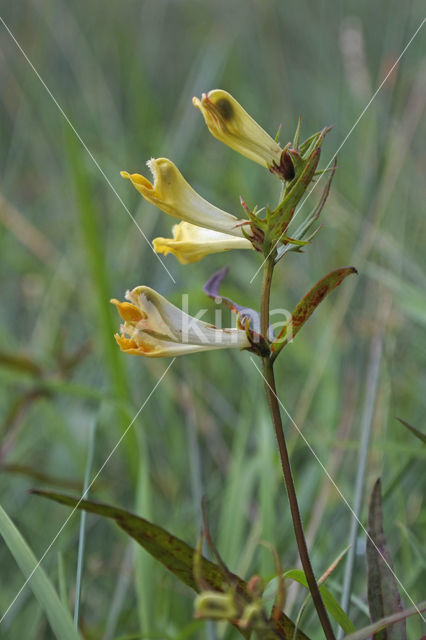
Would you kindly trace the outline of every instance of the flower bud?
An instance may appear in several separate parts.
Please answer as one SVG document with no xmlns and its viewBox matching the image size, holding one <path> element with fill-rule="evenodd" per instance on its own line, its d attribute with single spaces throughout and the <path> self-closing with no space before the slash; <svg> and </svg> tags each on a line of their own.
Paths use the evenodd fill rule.
<svg viewBox="0 0 426 640">
<path fill-rule="evenodd" d="M 248 158 L 269 169 L 275 165 L 279 165 L 282 150 L 280 146 L 243 108 L 228 92 L 219 89 L 202 94 L 201 100 L 196 97 L 193 98 L 193 103 L 201 112 L 211 134 L 219 140 Z"/>
</svg>

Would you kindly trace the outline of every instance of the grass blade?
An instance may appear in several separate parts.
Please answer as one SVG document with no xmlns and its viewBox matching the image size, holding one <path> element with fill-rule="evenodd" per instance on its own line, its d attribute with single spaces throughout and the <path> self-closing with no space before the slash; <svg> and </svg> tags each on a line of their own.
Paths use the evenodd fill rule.
<svg viewBox="0 0 426 640">
<path fill-rule="evenodd" d="M 381 482 L 379 478 L 374 485 L 369 505 L 367 550 L 368 598 L 371 620 L 375 622 L 385 616 L 400 612 L 404 609 L 396 581 L 389 568 L 391 560 L 384 535 L 381 494 Z M 375 640 L 406 640 L 405 620 L 396 625 L 388 627 L 374 636 Z"/>
<path fill-rule="evenodd" d="M 63 605 L 49 579 L 24 539 L 4 510 L 0 506 L 0 533 L 19 567 L 28 580 L 28 584 L 46 615 L 50 625 L 58 640 L 82 640 L 80 633 L 75 629 L 70 612 Z M 8 613 L 7 609 L 2 618 Z"/>
<path fill-rule="evenodd" d="M 411 608 L 384 618 L 373 623 L 364 628 L 344 637 L 343 640 L 368 640 L 373 634 L 390 625 L 393 625 L 409 617 L 420 613 L 426 610 L 426 602 L 423 602 L 416 606 Z"/>
<path fill-rule="evenodd" d="M 82 579 L 84 555 L 86 524 L 87 515 L 85 511 L 81 513 L 78 553 L 76 579 L 76 590 L 74 612 L 74 623 L 76 627 L 78 627 Z M 84 486 L 83 495 L 87 496 L 93 464 L 95 444 L 95 439 L 96 423 L 94 420 L 90 426 L 88 449 L 88 455 L 84 481 Z"/>
</svg>

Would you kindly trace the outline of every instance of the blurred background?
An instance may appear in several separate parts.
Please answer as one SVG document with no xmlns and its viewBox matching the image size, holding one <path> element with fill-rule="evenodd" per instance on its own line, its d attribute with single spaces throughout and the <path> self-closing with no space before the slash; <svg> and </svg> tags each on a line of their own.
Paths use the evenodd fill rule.
<svg viewBox="0 0 426 640">
<path fill-rule="evenodd" d="M 147 203 L 119 175 L 120 169 L 148 174 L 144 163 L 151 157 L 171 157 L 197 192 L 218 206 L 240 217 L 239 195 L 251 206 L 274 204 L 279 194 L 276 178 L 212 138 L 190 99 L 216 87 L 229 90 L 273 137 L 281 124 L 281 143 L 291 140 L 300 113 L 303 139 L 326 125 L 334 125 L 324 144 L 321 163 L 324 168 L 342 144 L 330 197 L 322 215 L 323 229 L 303 254 L 290 253 L 276 270 L 271 306 L 291 309 L 326 271 L 351 263 L 360 271 L 327 299 L 277 363 L 278 396 L 350 504 L 354 504 L 356 475 L 362 475 L 360 518 L 365 524 L 368 496 L 377 477 L 382 477 L 385 527 L 396 574 L 415 603 L 423 599 L 421 577 L 424 566 L 424 446 L 395 419 L 397 415 L 424 431 L 426 347 L 425 200 L 426 81 L 425 28 L 420 31 L 397 64 L 397 59 L 425 16 L 422 0 L 285 2 L 277 0 L 123 0 L 119 2 L 44 0 L 3 3 L 2 17 L 29 60 L 0 23 L 0 273 L 2 302 L 0 306 L 0 503 L 40 558 L 69 514 L 69 509 L 28 494 L 30 487 L 49 487 L 79 495 L 91 453 L 95 475 L 171 361 L 133 358 L 121 354 L 112 337 L 120 322 L 108 299 L 145 283 L 180 305 L 182 293 L 188 293 L 191 313 L 207 307 L 212 322 L 216 305 L 202 293 L 202 285 L 217 268 L 231 266 L 222 292 L 245 306 L 258 307 L 261 276 L 251 280 L 262 259 L 251 251 L 218 254 L 184 267 L 171 255 L 164 260 L 173 282 L 130 218 L 126 206 L 148 239 L 170 235 L 173 221 Z M 272 429 L 263 397 L 262 381 L 247 353 L 222 351 L 177 358 L 95 481 L 90 497 L 135 511 L 195 545 L 200 531 L 200 498 L 206 494 L 213 538 L 230 569 L 246 578 L 256 573 L 270 579 L 275 570 L 271 552 L 257 543 L 261 539 L 277 547 L 284 569 L 297 567 L 297 553 Z M 234 629 L 218 625 L 214 630 L 192 620 L 193 594 L 141 550 L 135 548 L 114 524 L 89 516 L 79 617 L 86 638 L 207 638 L 237 637 Z M 300 501 L 315 570 L 319 576 L 348 544 L 352 515 L 291 421 L 285 420 Z M 73 515 L 42 563 L 72 611 L 74 604 L 80 515 Z M 36 639 L 54 637 L 29 587 L 25 588 L 0 625 L 1 637 Z M 358 628 L 368 623 L 364 531 L 356 536 L 350 617 Z M 4 543 L 0 544 L 0 610 L 4 613 L 25 580 Z M 329 589 L 340 600 L 344 573 L 343 561 L 329 579 Z M 289 590 L 287 609 L 294 619 L 307 592 Z M 313 640 L 323 637 L 310 607 L 302 625 Z M 417 640 L 422 633 L 419 619 L 408 621 L 408 638 Z M 317 189 L 298 216 L 309 213 L 321 192 Z M 363 116 L 364 108 L 394 65 L 393 70 Z"/>
</svg>

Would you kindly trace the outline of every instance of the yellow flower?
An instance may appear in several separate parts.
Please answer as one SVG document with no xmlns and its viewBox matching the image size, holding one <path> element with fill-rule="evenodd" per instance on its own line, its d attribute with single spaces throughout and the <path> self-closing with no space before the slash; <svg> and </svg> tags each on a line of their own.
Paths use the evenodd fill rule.
<svg viewBox="0 0 426 640">
<path fill-rule="evenodd" d="M 140 286 L 126 293 L 126 299 L 130 302 L 121 302 L 115 299 L 110 300 L 116 307 L 123 321 L 121 328 L 121 335 L 116 334 L 115 338 L 122 351 L 129 354 L 153 357 L 175 356 L 202 351 L 229 348 L 237 348 L 242 349 L 250 347 L 250 343 L 244 330 L 235 328 L 225 329 L 219 329 L 212 325 L 202 321 L 197 317 L 192 317 L 171 303 L 157 292 L 146 286 Z"/>
<path fill-rule="evenodd" d="M 193 103 L 201 112 L 212 135 L 241 154 L 269 169 L 275 164 L 279 167 L 282 150 L 279 144 L 270 136 L 264 130 L 243 108 L 228 92 L 218 89 L 202 94 L 201 101 L 197 97 L 193 97 Z"/>
<path fill-rule="evenodd" d="M 156 253 L 161 253 L 165 255 L 171 253 L 175 255 L 181 264 L 187 264 L 199 261 L 205 256 L 213 253 L 231 250 L 232 249 L 253 249 L 252 243 L 247 239 L 242 237 L 238 238 L 227 234 L 202 228 L 187 222 L 182 222 L 172 227 L 173 238 L 166 238 L 158 237 L 153 240 L 154 249 Z"/>
<path fill-rule="evenodd" d="M 120 174 L 126 178 L 130 179 L 135 188 L 140 192 L 143 197 L 166 213 L 174 217 L 199 226 L 229 234 L 238 237 L 243 237 L 240 226 L 241 220 L 211 204 L 194 191 L 173 163 L 166 158 L 150 159 L 147 164 L 151 171 L 154 179 L 153 183 L 140 174 L 131 174 L 124 171 Z"/>
</svg>

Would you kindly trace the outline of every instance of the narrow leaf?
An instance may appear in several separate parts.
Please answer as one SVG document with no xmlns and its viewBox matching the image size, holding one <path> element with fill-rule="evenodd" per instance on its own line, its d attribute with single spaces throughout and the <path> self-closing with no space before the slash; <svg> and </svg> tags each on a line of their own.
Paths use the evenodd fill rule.
<svg viewBox="0 0 426 640">
<path fill-rule="evenodd" d="M 292 234 L 294 238 L 300 240 L 304 238 L 306 243 L 310 243 L 320 229 L 321 225 L 316 228 L 306 239 L 305 236 L 313 224 L 318 219 L 327 200 L 332 182 L 337 166 L 337 158 L 335 158 L 333 165 L 328 171 L 330 171 L 329 177 L 325 185 L 319 202 L 315 208 Z M 276 263 L 288 252 L 298 250 L 295 247 L 287 244 L 278 247 L 275 263 Z"/>
<path fill-rule="evenodd" d="M 28 584 L 46 615 L 53 632 L 59 640 L 82 640 L 79 632 L 74 626 L 69 610 L 63 605 L 49 579 L 24 539 L 4 510 L 0 506 L 0 533 L 19 567 L 28 581 Z"/>
<path fill-rule="evenodd" d="M 345 632 L 346 633 L 354 632 L 356 628 L 346 614 L 341 608 L 339 604 L 332 594 L 324 585 L 320 585 L 319 588 L 324 605 L 330 614 L 338 623 Z M 283 577 L 296 581 L 308 589 L 309 589 L 305 574 L 302 570 L 293 569 L 285 572 Z"/>
<path fill-rule="evenodd" d="M 390 569 L 391 560 L 384 535 L 381 496 L 381 482 L 379 478 L 374 485 L 370 500 L 368 518 L 368 534 L 366 554 L 367 562 L 368 598 L 371 620 L 374 622 L 386 616 L 403 611 L 403 607 L 396 580 Z M 406 640 L 405 620 L 374 634 L 374 640 Z"/>
<path fill-rule="evenodd" d="M 105 504 L 86 500 L 54 492 L 33 489 L 32 493 L 80 510 L 84 510 L 114 520 L 120 528 L 133 538 L 149 553 L 160 562 L 179 579 L 198 593 L 200 588 L 193 576 L 193 567 L 195 550 L 182 540 L 171 534 L 164 529 L 148 521 L 125 510 Z M 232 580 L 232 585 L 240 595 L 250 600 L 246 582 L 228 570 L 225 571 L 217 565 L 202 556 L 199 559 L 199 567 L 203 580 L 203 584 L 216 591 L 223 591 L 224 586 Z M 268 620 L 269 629 L 265 631 L 263 636 L 264 640 L 285 640 L 294 636 L 295 624 L 283 613 L 279 621 Z M 295 640 L 310 640 L 307 636 L 301 631 L 297 630 Z M 251 631 L 238 629 L 244 637 L 248 637 Z"/>
<path fill-rule="evenodd" d="M 301 117 L 299 114 L 298 122 L 294 136 L 293 141 L 292 147 L 297 150 L 299 142 L 300 133 L 301 127 Z"/>
<path fill-rule="evenodd" d="M 59 493 L 41 490 L 34 490 L 33 493 L 71 507 L 97 514 L 104 517 L 115 520 L 119 527 L 134 539 L 184 583 L 196 591 L 199 590 L 193 576 L 193 561 L 194 549 L 180 539 L 172 535 L 164 529 L 154 524 L 125 510 L 105 504 L 92 501 L 84 500 Z M 215 564 L 202 557 L 201 562 L 203 578 L 207 584 L 213 589 L 221 590 L 224 582 L 224 575 Z M 243 589 L 245 584 L 240 578 L 234 576 L 237 585 Z"/>
<path fill-rule="evenodd" d="M 426 435 L 418 429 L 402 419 L 397 417 L 397 420 L 408 429 L 420 440 L 424 443 L 426 443 Z"/>
<path fill-rule="evenodd" d="M 318 580 L 318 584 L 323 584 L 337 567 L 350 548 L 349 544 L 337 557 L 326 570 Z"/>
<path fill-rule="evenodd" d="M 311 226 L 319 217 L 328 198 L 332 182 L 337 166 L 337 158 L 335 158 L 332 166 L 330 169 L 330 174 L 326 183 L 323 190 L 320 200 L 315 208 L 308 217 L 301 225 L 297 230 L 295 236 L 301 238 L 308 231 Z"/>
<path fill-rule="evenodd" d="M 405 619 L 411 616 L 419 614 L 426 610 L 426 600 L 415 607 L 411 608 L 381 619 L 349 635 L 344 636 L 343 640 L 369 640 L 373 634 Z"/>
<path fill-rule="evenodd" d="M 343 267 L 332 271 L 325 276 L 318 282 L 314 286 L 304 297 L 298 304 L 292 313 L 290 320 L 285 324 L 271 348 L 276 354 L 291 340 L 296 336 L 299 331 L 325 297 L 337 287 L 348 275 L 359 272 L 353 267 Z"/>
</svg>

